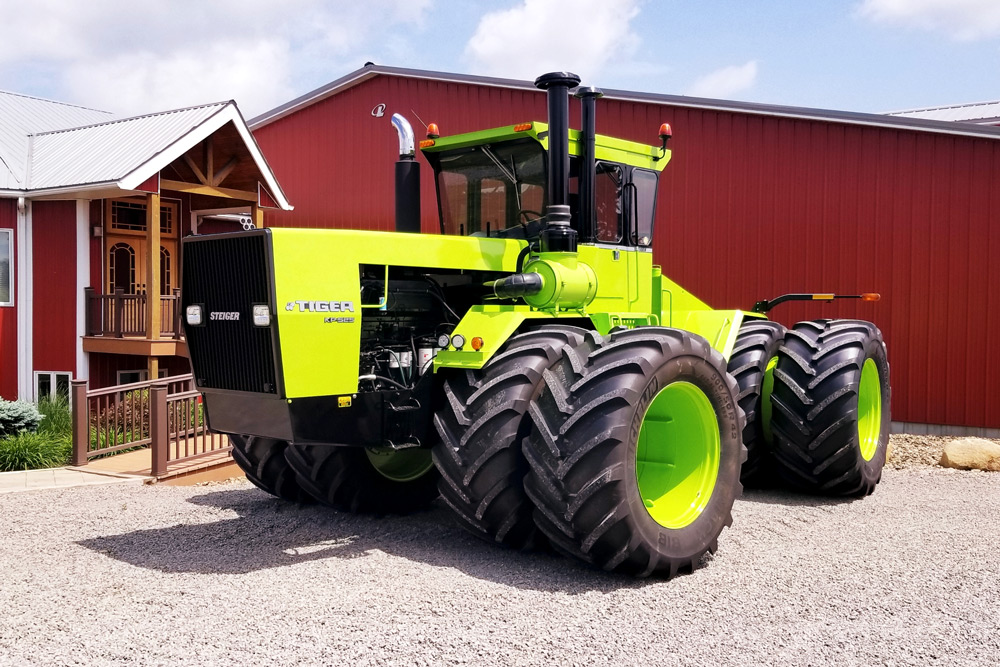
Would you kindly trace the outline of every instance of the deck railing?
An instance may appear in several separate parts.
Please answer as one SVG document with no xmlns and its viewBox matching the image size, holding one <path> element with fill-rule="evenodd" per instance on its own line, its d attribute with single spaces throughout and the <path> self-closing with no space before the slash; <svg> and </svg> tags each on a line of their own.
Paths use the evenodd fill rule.
<svg viewBox="0 0 1000 667">
<path fill-rule="evenodd" d="M 156 476 L 166 475 L 169 464 L 229 450 L 230 444 L 227 437 L 208 430 L 200 394 L 194 387 L 192 374 L 178 376 L 87 391 L 86 380 L 72 381 L 73 443 L 73 465 L 82 466 L 92 459 L 124 451 L 148 447 L 152 450 L 151 475 Z"/>
<path fill-rule="evenodd" d="M 86 336 L 102 336 L 127 337 L 146 336 L 146 312 L 147 294 L 127 294 L 119 289 L 111 294 L 98 294 L 94 288 L 87 287 L 85 291 L 86 315 Z M 176 338 L 182 334 L 179 289 L 174 289 L 172 294 L 160 296 L 161 337 Z"/>
</svg>

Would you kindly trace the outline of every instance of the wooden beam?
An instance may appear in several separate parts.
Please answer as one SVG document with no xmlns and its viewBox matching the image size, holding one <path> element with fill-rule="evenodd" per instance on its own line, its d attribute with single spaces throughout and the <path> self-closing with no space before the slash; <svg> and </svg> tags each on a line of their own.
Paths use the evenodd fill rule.
<svg viewBox="0 0 1000 667">
<path fill-rule="evenodd" d="M 251 218 L 255 227 L 262 230 L 265 226 L 264 219 L 264 211 L 256 202 L 251 205 Z"/>
<path fill-rule="evenodd" d="M 206 168 L 205 172 L 210 178 L 214 171 L 214 145 L 213 136 L 209 135 L 205 141 L 206 149 Z"/>
<path fill-rule="evenodd" d="M 161 181 L 161 189 L 196 194 L 253 202 L 257 202 L 257 193 L 252 191 L 246 191 L 221 187 L 195 184 L 165 179 Z"/>
<path fill-rule="evenodd" d="M 234 155 L 212 178 L 212 182 L 207 185 L 219 186 L 232 171 L 236 167 L 239 162 L 239 158 Z"/>
<path fill-rule="evenodd" d="M 187 153 L 183 157 L 185 162 L 194 173 L 199 182 L 204 185 L 212 185 L 208 180 L 194 161 Z"/>
<path fill-rule="evenodd" d="M 146 201 L 146 221 L 147 225 L 146 236 L 146 336 L 147 340 L 156 340 L 160 339 L 161 323 L 160 274 L 160 254 L 161 238 L 160 215 L 160 195 L 156 193 L 148 193 Z M 154 370 L 153 362 L 150 361 L 150 371 Z M 155 375 L 150 377 L 155 380 Z"/>
</svg>

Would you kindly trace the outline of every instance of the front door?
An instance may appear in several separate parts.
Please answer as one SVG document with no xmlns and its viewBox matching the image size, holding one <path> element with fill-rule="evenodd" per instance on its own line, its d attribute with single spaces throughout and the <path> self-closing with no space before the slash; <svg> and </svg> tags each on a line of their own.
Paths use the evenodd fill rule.
<svg viewBox="0 0 1000 667">
<path fill-rule="evenodd" d="M 146 224 L 146 204 L 144 200 L 134 199 L 116 199 L 108 201 L 105 226 L 106 287 L 110 294 L 119 289 L 126 294 L 146 294 L 146 259 L 147 255 Z M 177 282 L 177 243 L 179 223 L 179 207 L 177 202 L 161 201 L 160 219 L 161 227 L 160 266 L 160 295 L 170 295 Z"/>
</svg>

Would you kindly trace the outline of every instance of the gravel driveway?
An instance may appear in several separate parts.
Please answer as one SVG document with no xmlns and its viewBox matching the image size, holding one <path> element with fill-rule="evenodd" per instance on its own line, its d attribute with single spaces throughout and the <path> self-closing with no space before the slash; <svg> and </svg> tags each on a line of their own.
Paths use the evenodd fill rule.
<svg viewBox="0 0 1000 667">
<path fill-rule="evenodd" d="M 595 664 L 993 664 L 1000 652 L 1000 474 L 918 468 L 888 469 L 874 496 L 854 502 L 808 498 L 777 492 L 747 492 L 734 509 L 735 526 L 723 533 L 718 554 L 693 574 L 667 581 L 638 581 L 596 572 L 557 556 L 504 551 L 470 537 L 455 526 L 442 506 L 415 516 L 379 520 L 283 503 L 241 481 L 198 487 L 104 486 L 0 495 L 0 664 Z"/>
</svg>

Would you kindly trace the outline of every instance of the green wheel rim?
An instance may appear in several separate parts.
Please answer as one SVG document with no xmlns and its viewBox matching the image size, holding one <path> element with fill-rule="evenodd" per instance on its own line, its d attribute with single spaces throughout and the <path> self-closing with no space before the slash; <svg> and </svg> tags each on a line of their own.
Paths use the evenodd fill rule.
<svg viewBox="0 0 1000 667">
<path fill-rule="evenodd" d="M 433 467 L 433 463 L 430 450 L 413 448 L 415 449 L 394 450 L 387 448 L 366 448 L 365 452 L 374 469 L 382 476 L 394 482 L 408 482 L 419 478 L 425 474 Z"/>
<path fill-rule="evenodd" d="M 761 422 L 762 431 L 765 442 L 770 445 L 773 441 L 773 435 L 770 427 L 772 414 L 772 406 L 770 398 L 773 392 L 774 378 L 774 370 L 778 361 L 778 357 L 774 356 L 768 362 L 765 369 L 760 398 Z"/>
<path fill-rule="evenodd" d="M 688 382 L 674 382 L 658 392 L 647 409 L 639 433 L 636 454 L 636 473 L 639 492 L 648 513 L 658 524 L 666 528 L 677 529 L 690 525 L 700 516 L 711 498 L 718 476 L 720 461 L 720 433 L 718 420 L 710 400 L 700 388 Z"/>
<path fill-rule="evenodd" d="M 882 422 L 881 385 L 878 369 L 873 359 L 869 358 L 864 362 L 862 370 L 858 398 L 858 431 L 861 456 L 867 461 L 872 460 L 878 448 Z"/>
</svg>

